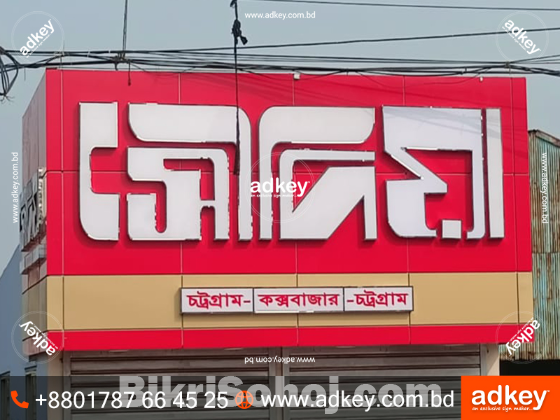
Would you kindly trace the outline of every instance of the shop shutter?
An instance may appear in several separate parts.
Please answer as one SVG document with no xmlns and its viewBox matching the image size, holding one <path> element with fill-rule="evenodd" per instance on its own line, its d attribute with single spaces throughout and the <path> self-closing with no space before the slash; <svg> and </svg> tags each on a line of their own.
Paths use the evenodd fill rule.
<svg viewBox="0 0 560 420">
<path fill-rule="evenodd" d="M 316 383 L 322 377 L 324 389 L 328 389 L 328 376 L 339 376 L 339 391 L 344 390 L 346 394 L 350 394 L 360 385 L 365 383 L 373 385 L 377 391 L 385 384 L 393 384 L 402 385 L 405 390 L 407 384 L 436 384 L 441 387 L 442 395 L 447 395 L 453 390 L 455 407 L 443 410 L 432 407 L 388 409 L 374 407 L 374 411 L 365 412 L 363 408 L 341 408 L 335 413 L 327 415 L 328 419 L 361 419 L 372 418 L 395 419 L 460 419 L 460 375 L 481 375 L 480 345 L 458 346 L 446 345 L 444 346 L 404 346 L 337 348 L 300 348 L 286 349 L 282 352 L 284 357 L 306 358 L 313 357 L 315 362 L 298 362 L 286 364 L 283 369 L 283 374 L 289 378 L 289 382 L 297 386 L 300 392 L 308 384 Z M 324 408 L 289 408 L 284 410 L 283 420 L 294 419 L 322 419 L 326 417 Z"/>
<path fill-rule="evenodd" d="M 157 376 L 172 376 L 172 389 L 179 383 L 185 383 L 186 377 L 190 377 L 194 383 L 204 383 L 204 376 L 238 376 L 244 381 L 239 388 L 246 389 L 254 383 L 265 383 L 269 380 L 271 367 L 268 363 L 245 364 L 245 357 L 274 357 L 274 351 L 267 349 L 244 349 L 240 350 L 166 351 L 84 352 L 69 352 L 65 354 L 66 373 L 71 375 L 70 382 L 73 392 L 81 391 L 86 395 L 94 391 L 97 396 L 99 391 L 110 392 L 118 391 L 118 375 Z M 72 410 L 71 420 L 97 420 L 102 415 L 104 420 L 174 420 L 178 419 L 225 420 L 235 419 L 276 420 L 281 419 L 278 409 L 276 414 L 271 410 L 253 407 L 244 411 L 236 407 L 221 409 L 203 409 L 206 399 L 200 394 L 196 409 L 181 408 L 174 406 L 163 409 L 125 409 L 115 410 L 101 407 L 103 400 L 95 401 L 95 410 Z M 186 400 L 186 386 L 183 390 L 183 400 Z"/>
<path fill-rule="evenodd" d="M 101 401 L 96 401 L 96 410 L 72 410 L 71 420 L 95 420 L 100 415 L 109 420 L 119 420 L 224 419 L 264 419 L 268 420 L 317 419 L 364 419 L 369 418 L 400 419 L 460 419 L 460 375 L 481 375 L 480 345 L 459 346 L 446 345 L 442 346 L 415 346 L 259 349 L 187 351 L 70 352 L 65 354 L 65 366 L 73 392 L 81 391 L 85 394 L 95 391 L 118 391 L 117 375 L 157 376 L 168 375 L 175 376 L 178 382 L 185 383 L 185 377 L 222 376 L 237 376 L 243 380 L 242 390 L 255 383 L 269 383 L 269 388 L 274 389 L 274 375 L 286 376 L 285 382 L 296 385 L 300 391 L 308 384 L 321 384 L 328 390 L 328 376 L 338 376 L 339 390 L 349 394 L 360 385 L 365 383 L 372 384 L 378 391 L 384 384 L 438 384 L 445 396 L 453 390 L 455 395 L 455 408 L 443 410 L 428 407 L 391 409 L 376 408 L 373 413 L 360 408 L 340 408 L 336 413 L 326 416 L 324 408 L 279 408 L 267 409 L 252 407 L 246 411 L 236 407 L 224 409 L 203 409 L 204 399 L 199 400 L 197 409 L 191 410 L 175 407 L 158 410 L 130 409 L 122 410 L 100 409 Z M 313 362 L 273 363 L 244 364 L 245 357 L 275 357 L 315 358 Z M 172 381 L 173 388 L 177 382 Z"/>
</svg>

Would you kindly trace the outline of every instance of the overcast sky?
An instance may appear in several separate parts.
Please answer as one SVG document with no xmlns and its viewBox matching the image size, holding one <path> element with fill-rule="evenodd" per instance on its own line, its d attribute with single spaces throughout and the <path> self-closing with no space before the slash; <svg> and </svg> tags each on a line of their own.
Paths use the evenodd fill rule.
<svg viewBox="0 0 560 420">
<path fill-rule="evenodd" d="M 501 30 L 502 24 L 508 19 L 525 28 L 560 26 L 560 12 L 517 13 L 510 11 L 481 11 L 331 6 L 311 4 L 291 4 L 240 0 L 239 6 L 243 32 L 249 40 L 249 45 L 444 34 Z M 4 0 L 0 17 L 0 45 L 7 49 L 20 49 L 28 34 L 37 32 L 47 19 L 45 15 L 28 13 L 42 11 L 52 16 L 55 34 L 38 48 L 55 51 L 63 40 L 65 50 L 120 49 L 122 44 L 122 27 L 124 0 L 106 0 L 86 1 L 78 0 L 20 1 Z M 229 7 L 230 0 L 129 0 L 128 49 L 162 49 L 231 46 L 231 26 L 234 12 Z M 440 40 L 302 48 L 289 48 L 273 51 L 278 54 L 310 54 L 379 57 L 481 60 L 515 60 L 544 55 L 560 54 L 560 32 L 542 33 L 530 34 L 529 38 L 542 50 L 529 56 L 509 35 L 450 40 Z M 18 229 L 12 218 L 12 151 L 21 154 L 21 119 L 44 70 L 28 70 L 20 75 L 11 93 L 11 100 L 0 104 L 0 274 L 19 242 Z M 543 130 L 560 138 L 560 119 L 558 113 L 558 102 L 560 98 L 560 79 L 546 76 L 528 76 L 528 110 L 529 127 Z M 383 0 L 388 3 L 438 4 L 522 7 L 560 7 L 558 0 L 499 0 L 487 1 L 459 0 Z M 243 17 L 246 12 L 315 12 L 315 19 L 251 19 Z"/>
</svg>

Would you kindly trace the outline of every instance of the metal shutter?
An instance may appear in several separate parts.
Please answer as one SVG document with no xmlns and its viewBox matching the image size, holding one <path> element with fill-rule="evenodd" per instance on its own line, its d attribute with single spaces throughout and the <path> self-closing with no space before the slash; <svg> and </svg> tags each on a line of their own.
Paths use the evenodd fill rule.
<svg viewBox="0 0 560 420">
<path fill-rule="evenodd" d="M 439 384 L 444 395 L 453 390 L 455 395 L 455 407 L 444 410 L 429 407 L 389 409 L 377 408 L 366 413 L 364 409 L 352 408 L 340 408 L 337 413 L 329 414 L 327 418 L 354 419 L 376 418 L 395 419 L 460 419 L 460 375 L 481 375 L 480 345 L 458 346 L 447 345 L 445 346 L 410 346 L 331 348 L 302 348 L 284 349 L 283 357 L 314 357 L 316 362 L 292 363 L 285 365 L 283 374 L 289 377 L 289 382 L 297 386 L 300 391 L 308 384 L 318 382 L 313 376 L 323 377 L 324 389 L 328 389 L 328 379 L 324 379 L 328 375 L 339 376 L 339 391 L 344 390 L 346 394 L 351 393 L 361 384 L 366 383 L 373 385 L 377 391 L 385 384 L 389 383 L 398 385 L 412 383 Z M 305 408 L 286 408 L 284 412 L 283 420 L 294 419 L 322 419 L 326 418 L 324 409 Z"/>
<path fill-rule="evenodd" d="M 236 376 L 242 378 L 244 384 L 238 388 L 246 389 L 254 383 L 266 383 L 270 375 L 271 366 L 267 363 L 253 364 L 245 364 L 244 357 L 274 356 L 273 351 L 268 349 L 242 349 L 244 350 L 164 351 L 85 352 L 70 352 L 65 355 L 65 366 L 66 374 L 70 374 L 70 385 L 73 392 L 81 391 L 86 395 L 93 391 L 118 392 L 118 383 L 115 377 L 121 375 L 130 375 L 147 376 L 152 375 L 177 377 L 177 383 L 172 377 L 172 388 L 178 383 L 185 383 L 185 377 L 222 376 Z M 95 402 L 96 409 L 72 410 L 71 420 L 97 420 L 101 415 L 108 420 L 171 420 L 188 418 L 205 420 L 216 419 L 260 419 L 267 420 L 277 418 L 267 409 L 252 407 L 245 411 L 236 407 L 223 409 L 204 409 L 205 400 L 200 395 L 196 409 L 173 407 L 162 409 L 130 409 L 121 410 L 101 409 L 102 400 Z M 186 388 L 182 399 L 186 398 Z"/>
<path fill-rule="evenodd" d="M 243 389 L 247 389 L 253 383 L 268 383 L 273 390 L 273 375 L 286 375 L 285 383 L 295 384 L 299 390 L 311 383 L 322 383 L 328 390 L 328 376 L 338 376 L 340 380 L 339 389 L 349 393 L 359 385 L 365 383 L 372 384 L 378 391 L 383 384 L 436 383 L 440 385 L 444 394 L 454 390 L 456 406 L 443 412 L 437 409 L 427 408 L 375 409 L 374 418 L 399 419 L 460 419 L 460 375 L 481 375 L 480 345 L 445 346 L 402 346 L 376 347 L 255 349 L 184 351 L 69 352 L 64 355 L 65 373 L 70 376 L 72 391 L 81 391 L 87 394 L 93 391 L 118 391 L 118 384 L 108 382 L 109 376 L 128 375 L 169 375 L 178 377 L 209 376 L 237 376 L 243 379 Z M 95 420 L 101 413 L 107 420 L 165 420 L 189 418 L 194 419 L 269 419 L 273 420 L 310 419 L 322 420 L 326 417 L 324 409 L 304 408 L 265 409 L 253 407 L 247 410 L 241 410 L 237 408 L 218 410 L 201 409 L 205 401 L 199 400 L 198 409 L 192 410 L 173 408 L 158 410 L 129 409 L 115 412 L 107 409 L 85 410 L 73 410 L 71 420 Z M 244 357 L 315 357 L 315 362 L 244 364 Z M 372 412 L 366 413 L 364 409 L 340 408 L 337 413 L 328 415 L 328 418 L 361 419 L 372 418 Z"/>
</svg>

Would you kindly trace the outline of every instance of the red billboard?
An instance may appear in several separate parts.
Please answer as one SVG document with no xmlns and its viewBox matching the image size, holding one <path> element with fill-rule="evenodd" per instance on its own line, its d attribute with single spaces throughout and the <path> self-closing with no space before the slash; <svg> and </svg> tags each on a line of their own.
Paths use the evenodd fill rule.
<svg viewBox="0 0 560 420">
<path fill-rule="evenodd" d="M 504 272 L 531 271 L 530 222 L 525 80 L 506 78 L 478 78 L 343 76 L 303 76 L 296 80 L 292 74 L 239 75 L 239 113 L 236 108 L 234 74 L 133 73 L 129 85 L 126 72 L 80 71 L 47 73 L 46 177 L 48 186 L 47 271 L 51 275 L 310 273 Z"/>
<path fill-rule="evenodd" d="M 525 79 L 512 78 L 387 77 L 351 75 L 240 74 L 238 80 L 239 104 L 237 108 L 234 74 L 48 70 L 24 118 L 24 179 L 27 198 L 21 230 L 24 282 L 29 287 L 46 280 L 46 306 L 59 322 L 46 327 L 50 336 L 65 350 L 96 350 L 144 348 L 203 348 L 492 343 L 506 342 L 532 314 L 530 215 Z"/>
</svg>

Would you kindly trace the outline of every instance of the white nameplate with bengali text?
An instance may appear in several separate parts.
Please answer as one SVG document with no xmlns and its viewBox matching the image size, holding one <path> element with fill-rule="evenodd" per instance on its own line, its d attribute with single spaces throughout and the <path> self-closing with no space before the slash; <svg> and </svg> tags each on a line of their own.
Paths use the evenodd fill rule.
<svg viewBox="0 0 560 420">
<path fill-rule="evenodd" d="M 264 289 L 254 289 L 254 308 L 256 313 L 269 312 L 340 312 L 344 310 L 343 288 L 266 288 Z"/>
<path fill-rule="evenodd" d="M 412 287 L 366 287 L 364 288 L 344 288 L 345 299 L 344 306 L 346 312 L 357 311 L 413 311 L 413 294 Z"/>
<path fill-rule="evenodd" d="M 204 289 L 181 289 L 181 301 L 182 313 L 239 313 L 253 313 L 253 289 L 249 288 L 223 289 L 225 288 L 208 288 Z"/>
<path fill-rule="evenodd" d="M 181 289 L 181 303 L 182 313 L 194 314 L 229 313 L 301 313 L 324 312 L 355 312 L 359 311 L 376 312 L 386 312 L 413 311 L 413 287 L 379 287 L 324 288 L 187 288 Z"/>
</svg>

